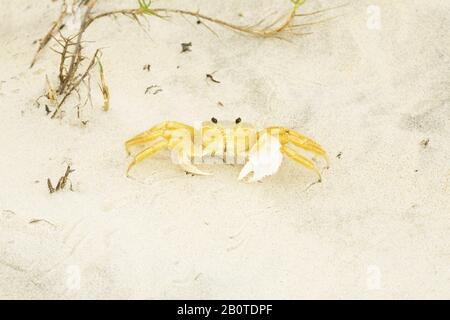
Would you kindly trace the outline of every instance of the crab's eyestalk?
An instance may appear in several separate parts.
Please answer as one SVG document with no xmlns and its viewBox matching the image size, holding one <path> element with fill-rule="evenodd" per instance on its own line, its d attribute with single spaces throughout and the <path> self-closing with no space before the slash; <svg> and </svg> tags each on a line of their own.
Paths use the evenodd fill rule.
<svg viewBox="0 0 450 320">
<path fill-rule="evenodd" d="M 214 116 L 212 119 L 211 117 L 211 122 L 213 122 L 215 124 L 219 123 L 218 122 L 218 121 Z"/>
<path fill-rule="evenodd" d="M 241 123 L 242 121 L 242 120 L 240 117 L 236 119 L 235 122 L 237 124 Z"/>
</svg>

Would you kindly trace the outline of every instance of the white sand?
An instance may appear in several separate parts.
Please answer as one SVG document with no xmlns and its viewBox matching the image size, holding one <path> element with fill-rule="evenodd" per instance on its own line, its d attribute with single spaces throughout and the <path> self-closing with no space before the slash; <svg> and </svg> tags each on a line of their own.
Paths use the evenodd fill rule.
<svg viewBox="0 0 450 320">
<path fill-rule="evenodd" d="M 88 107 L 83 117 L 90 122 L 85 129 L 69 114 L 62 120 L 51 120 L 33 102 L 44 90 L 46 73 L 55 81 L 56 55 L 47 49 L 32 70 L 27 69 L 37 46 L 31 43 L 43 36 L 58 13 L 59 5 L 50 1 L 0 1 L 0 182 L 0 298 L 425 298 L 450 298 L 450 222 L 449 217 L 450 161 L 450 1 L 351 0 L 348 6 L 309 20 L 341 15 L 337 20 L 307 28 L 315 34 L 286 41 L 253 39 L 214 26 L 220 37 L 177 16 L 168 22 L 150 18 L 150 28 L 146 33 L 127 18 L 99 20 L 86 35 L 88 53 L 101 46 L 111 97 L 111 110 L 107 113 Z M 188 177 L 163 153 L 135 168 L 132 180 L 124 176 L 129 161 L 122 143 L 131 136 L 165 119 L 192 123 L 214 117 L 231 120 L 240 117 L 251 123 L 286 125 L 313 137 L 330 152 L 331 168 L 323 173 L 323 183 L 310 186 L 316 176 L 286 159 L 278 173 L 255 185 L 237 181 L 240 167 L 218 166 L 208 168 L 214 177 Z M 154 5 L 185 8 L 236 22 L 254 21 L 281 8 L 289 10 L 288 0 L 159 1 Z M 50 195 L 45 181 L 49 176 L 55 181 L 69 164 L 76 170 L 71 177 L 75 190 Z M 381 8 L 381 30 L 367 28 L 367 7 L 373 3 Z M 303 7 L 305 12 L 340 5 L 343 1 L 310 1 Z M 164 90 L 157 95 L 144 95 L 145 89 L 155 83 Z M 194 44 L 190 53 L 180 54 L 182 41 Z M 220 84 L 205 82 L 205 74 L 213 72 Z M 98 9 L 119 7 L 118 0 Z M 135 1 L 123 1 L 122 7 L 134 6 Z M 426 149 L 419 144 L 424 139 L 431 139 Z M 150 72 L 141 70 L 146 63 L 153 65 Z M 34 219 L 44 219 L 50 222 L 30 223 Z"/>
</svg>

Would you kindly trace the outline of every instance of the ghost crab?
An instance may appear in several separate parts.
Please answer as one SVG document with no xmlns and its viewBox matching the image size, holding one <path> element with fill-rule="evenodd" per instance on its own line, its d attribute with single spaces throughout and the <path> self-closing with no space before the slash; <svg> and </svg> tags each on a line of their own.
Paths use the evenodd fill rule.
<svg viewBox="0 0 450 320">
<path fill-rule="evenodd" d="M 329 160 L 326 152 L 317 142 L 291 129 L 278 126 L 269 127 L 258 131 L 253 125 L 242 122 L 240 117 L 234 121 L 219 121 L 214 117 L 209 121 L 202 122 L 198 130 L 189 125 L 173 121 L 165 121 L 129 139 L 125 144 L 126 150 L 130 154 L 130 147 L 155 142 L 135 155 L 127 170 L 127 174 L 138 163 L 162 150 L 167 149 L 172 151 L 172 160 L 181 166 L 186 172 L 201 175 L 209 175 L 196 167 L 193 163 L 205 163 L 205 157 L 220 158 L 226 163 L 239 164 L 245 164 L 239 176 L 239 180 L 253 172 L 253 182 L 276 172 L 281 164 L 282 159 L 284 155 L 317 174 L 321 182 L 321 174 L 315 162 L 300 153 L 298 149 L 302 150 L 325 159 L 328 168 Z"/>
</svg>

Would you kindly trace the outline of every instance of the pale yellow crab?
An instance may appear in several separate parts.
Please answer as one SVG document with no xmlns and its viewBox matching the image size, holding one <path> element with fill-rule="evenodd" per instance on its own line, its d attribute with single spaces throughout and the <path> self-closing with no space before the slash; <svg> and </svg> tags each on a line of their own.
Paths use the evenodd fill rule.
<svg viewBox="0 0 450 320">
<path fill-rule="evenodd" d="M 131 146 L 153 143 L 134 156 L 133 160 L 127 169 L 127 175 L 132 167 L 163 149 L 172 150 L 173 159 L 187 172 L 203 175 L 207 174 L 196 167 L 193 163 L 203 163 L 206 155 L 214 158 L 221 157 L 225 163 L 243 164 L 248 161 L 241 172 L 239 180 L 253 172 L 256 181 L 277 171 L 281 163 L 282 155 L 286 156 L 307 168 L 315 172 L 321 182 L 321 174 L 315 163 L 299 152 L 295 147 L 317 156 L 323 157 L 328 165 L 329 161 L 326 151 L 317 143 L 311 139 L 293 130 L 287 128 L 276 126 L 266 128 L 259 131 L 251 124 L 243 123 L 239 117 L 234 122 L 228 121 L 219 122 L 215 117 L 209 121 L 203 122 L 198 131 L 191 126 L 179 122 L 169 121 L 163 122 L 135 136 L 124 143 L 128 153 Z"/>
</svg>

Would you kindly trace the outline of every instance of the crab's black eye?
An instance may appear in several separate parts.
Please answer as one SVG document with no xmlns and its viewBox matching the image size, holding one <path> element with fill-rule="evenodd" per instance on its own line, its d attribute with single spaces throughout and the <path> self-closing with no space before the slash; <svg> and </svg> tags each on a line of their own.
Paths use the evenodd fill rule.
<svg viewBox="0 0 450 320">
<path fill-rule="evenodd" d="M 237 118 L 235 121 L 236 124 L 238 124 L 243 120 L 241 118 Z"/>
<path fill-rule="evenodd" d="M 213 117 L 212 119 L 211 117 L 211 121 L 216 124 L 218 123 L 218 120 L 217 119 Z"/>
</svg>

